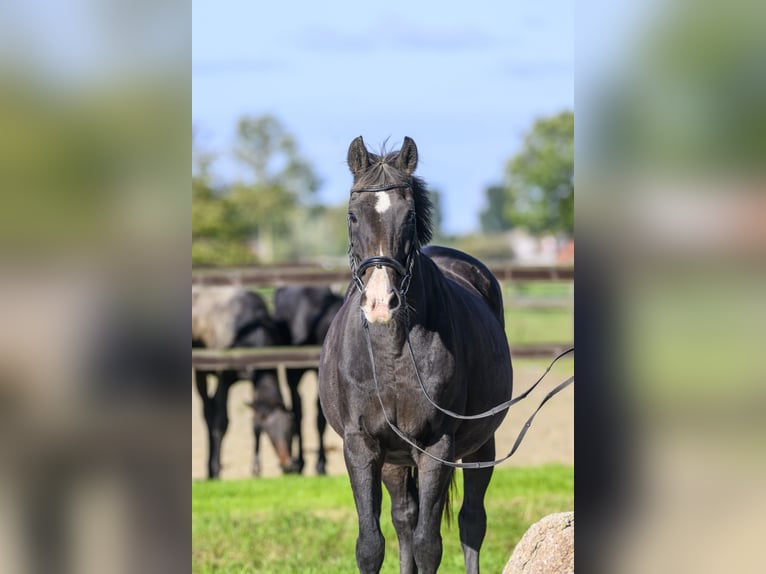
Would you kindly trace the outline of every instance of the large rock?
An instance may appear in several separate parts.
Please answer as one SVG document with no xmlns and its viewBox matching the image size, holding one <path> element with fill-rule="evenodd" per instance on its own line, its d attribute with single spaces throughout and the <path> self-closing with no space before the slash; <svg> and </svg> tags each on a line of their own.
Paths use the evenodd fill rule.
<svg viewBox="0 0 766 574">
<path fill-rule="evenodd" d="M 532 525 L 524 535 L 514 550 L 511 557 L 503 570 L 503 574 L 566 574 L 574 572 L 574 511 L 549 515 Z"/>
</svg>

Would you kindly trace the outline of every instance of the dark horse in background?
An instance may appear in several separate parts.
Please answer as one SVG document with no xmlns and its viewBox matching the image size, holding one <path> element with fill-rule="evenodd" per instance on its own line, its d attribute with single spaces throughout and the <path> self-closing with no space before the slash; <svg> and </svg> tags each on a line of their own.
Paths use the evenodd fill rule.
<svg viewBox="0 0 766 574">
<path fill-rule="evenodd" d="M 446 415 L 427 400 L 424 389 L 440 407 L 470 416 L 509 400 L 512 393 L 512 366 L 504 328 L 503 304 L 499 284 L 483 264 L 460 251 L 438 247 L 422 248 L 431 239 L 431 204 L 423 180 L 414 176 L 418 155 L 414 141 L 406 137 L 399 152 L 370 154 L 360 136 L 351 143 L 347 159 L 353 178 L 348 210 L 349 254 L 354 281 L 324 343 L 319 372 L 320 399 L 328 421 L 343 439 L 343 449 L 358 514 L 357 563 L 361 572 L 379 572 L 383 560 L 385 542 L 379 525 L 383 482 L 391 497 L 393 523 L 400 543 L 400 572 L 436 573 L 442 554 L 440 526 L 454 469 L 439 461 L 492 461 L 495 454 L 494 434 L 507 411 L 476 420 L 460 420 Z M 484 496 L 492 475 L 492 466 L 464 469 L 464 499 L 459 515 L 460 536 L 467 572 L 479 571 L 479 552 L 486 530 Z"/>
<path fill-rule="evenodd" d="M 329 287 L 315 286 L 290 286 L 277 289 L 274 298 L 274 319 L 283 325 L 289 334 L 292 345 L 321 345 L 324 341 L 332 321 L 342 304 L 342 298 L 332 292 Z M 291 396 L 291 405 L 293 416 L 293 463 L 296 470 L 301 473 L 305 464 L 301 423 L 303 414 L 301 397 L 298 390 L 299 384 L 303 376 L 309 369 L 295 369 L 291 368 L 286 370 L 286 377 Z M 326 420 L 317 398 L 317 428 L 319 443 L 316 473 L 322 475 L 326 473 L 326 455 L 324 445 L 324 433 L 326 426 Z M 259 441 L 256 437 L 256 450 Z"/>
<path fill-rule="evenodd" d="M 208 478 L 219 478 L 221 466 L 220 461 L 222 441 L 228 427 L 228 396 L 230 387 L 239 380 L 251 380 L 253 384 L 253 400 L 250 404 L 254 412 L 254 425 L 258 435 L 262 429 L 266 431 L 276 451 L 283 472 L 295 472 L 290 453 L 290 446 L 293 423 L 292 415 L 286 408 L 279 389 L 276 369 L 266 369 L 239 371 L 230 369 L 214 371 L 194 369 L 195 384 L 202 401 L 209 442 Z M 219 349 L 242 347 L 261 347 L 289 344 L 289 337 L 283 327 L 270 316 L 266 305 L 262 298 L 255 293 L 239 287 L 194 287 L 192 291 L 192 346 Z M 208 393 L 208 375 L 216 375 L 218 382 L 214 392 Z"/>
</svg>

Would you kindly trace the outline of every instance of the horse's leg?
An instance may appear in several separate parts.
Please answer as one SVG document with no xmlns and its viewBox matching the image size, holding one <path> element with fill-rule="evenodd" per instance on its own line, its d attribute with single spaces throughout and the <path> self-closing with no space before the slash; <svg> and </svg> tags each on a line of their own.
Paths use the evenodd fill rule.
<svg viewBox="0 0 766 574">
<path fill-rule="evenodd" d="M 203 404 L 203 411 L 208 437 L 208 479 L 217 478 L 217 465 L 213 465 L 213 458 L 214 450 L 213 445 L 214 441 L 213 432 L 213 428 L 215 417 L 215 403 L 212 397 L 208 393 L 208 387 L 207 378 L 210 372 L 196 369 L 194 371 L 196 388 Z"/>
<path fill-rule="evenodd" d="M 484 506 L 484 497 L 493 472 L 493 467 L 477 469 L 464 469 L 464 500 L 459 515 L 459 523 L 460 537 L 463 550 L 466 570 L 467 574 L 479 574 L 479 554 L 486 530 L 486 514 Z M 495 442 L 493 437 L 477 451 L 463 458 L 464 462 L 482 461 L 493 460 L 495 456 Z"/>
<path fill-rule="evenodd" d="M 254 455 L 252 467 L 252 475 L 258 477 L 256 476 L 261 476 L 260 453 L 260 448 L 261 428 L 258 422 L 253 422 L 254 440 Z"/>
<path fill-rule="evenodd" d="M 354 432 L 346 432 L 344 438 L 344 457 L 350 480 L 357 512 L 359 533 L 356 543 L 356 557 L 360 573 L 378 573 L 384 559 L 385 542 L 379 523 L 381 508 L 382 491 L 381 486 L 381 471 L 383 456 L 380 447 L 359 431 Z"/>
<path fill-rule="evenodd" d="M 431 574 L 436 572 L 440 563 L 442 555 L 442 541 L 440 530 L 442 516 L 453 472 L 452 468 L 445 466 L 423 454 L 418 457 L 418 480 L 419 508 L 417 525 L 413 537 L 413 551 L 418 570 L 422 574 Z M 454 452 L 454 441 L 452 436 L 444 435 L 440 440 L 426 449 L 430 454 L 443 459 L 451 460 Z"/>
<path fill-rule="evenodd" d="M 228 395 L 230 386 L 236 381 L 237 377 L 236 372 L 227 370 L 219 373 L 218 378 L 218 384 L 214 395 L 211 401 L 211 419 L 209 425 L 210 446 L 209 467 L 209 478 L 218 478 L 220 473 L 221 466 L 220 461 L 222 441 L 227 430 L 229 422 L 227 408 Z"/>
<path fill-rule="evenodd" d="M 316 467 L 316 471 L 317 475 L 326 475 L 326 455 L 324 441 L 324 434 L 327 422 L 318 396 L 317 398 L 317 421 L 318 443 L 318 457 Z"/>
<path fill-rule="evenodd" d="M 384 464 L 382 471 L 382 479 L 391 497 L 391 511 L 392 521 L 397 533 L 400 549 L 400 574 L 413 574 L 417 571 L 413 553 L 413 534 L 418 518 L 418 502 L 416 478 L 412 475 L 413 469 L 409 467 Z"/>
<path fill-rule="evenodd" d="M 291 405 L 293 417 L 292 430 L 292 438 L 290 446 L 292 452 L 292 444 L 297 438 L 297 456 L 293 456 L 293 467 L 301 474 L 305 464 L 303 453 L 302 430 L 301 431 L 302 417 L 302 400 L 298 389 L 304 370 L 300 369 L 287 369 L 286 372 L 287 381 L 291 397 Z"/>
</svg>

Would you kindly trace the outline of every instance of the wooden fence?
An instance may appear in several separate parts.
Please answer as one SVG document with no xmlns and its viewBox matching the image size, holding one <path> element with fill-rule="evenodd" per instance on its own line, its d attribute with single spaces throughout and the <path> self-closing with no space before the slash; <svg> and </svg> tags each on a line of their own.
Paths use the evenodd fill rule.
<svg viewBox="0 0 766 574">
<path fill-rule="evenodd" d="M 347 284 L 351 278 L 349 268 L 322 268 L 314 266 L 288 265 L 279 266 L 257 266 L 233 268 L 214 268 L 196 269 L 192 271 L 192 285 L 223 285 L 268 286 L 278 287 L 288 285 L 314 285 Z M 574 266 L 519 266 L 508 264 L 491 264 L 487 266 L 500 282 L 517 281 L 572 281 L 574 277 Z"/>
<path fill-rule="evenodd" d="M 348 268 L 325 268 L 303 265 L 281 265 L 277 266 L 256 266 L 236 268 L 205 268 L 192 270 L 192 285 L 238 285 L 254 287 L 277 287 L 289 285 L 316 285 L 347 284 L 351 278 Z M 321 347 L 316 346 L 300 347 L 277 347 L 222 350 L 192 349 L 192 366 L 199 369 L 286 368 L 318 368 Z M 574 280 L 574 270 L 572 266 L 519 266 L 501 263 L 487 265 L 500 282 L 517 281 L 554 281 L 569 282 Z M 511 346 L 512 356 L 520 358 L 549 358 L 557 355 L 567 348 L 572 347 L 572 343 L 550 343 Z M 557 299 L 552 300 L 530 299 L 511 302 L 511 306 L 532 307 L 571 307 L 571 299 Z"/>
<path fill-rule="evenodd" d="M 192 349 L 192 366 L 197 369 L 208 370 L 258 368 L 262 369 L 271 368 L 318 368 L 321 346 L 305 346 L 303 347 L 274 347 L 220 350 L 202 349 Z M 535 344 L 511 346 L 511 355 L 516 358 L 548 358 L 556 356 L 573 345 L 564 343 L 552 343 L 548 344 Z"/>
</svg>

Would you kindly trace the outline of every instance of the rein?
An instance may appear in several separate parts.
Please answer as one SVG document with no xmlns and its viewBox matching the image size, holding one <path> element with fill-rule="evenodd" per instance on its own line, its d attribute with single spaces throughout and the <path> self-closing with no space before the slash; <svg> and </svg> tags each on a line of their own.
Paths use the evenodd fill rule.
<svg viewBox="0 0 766 574">
<path fill-rule="evenodd" d="M 499 459 L 491 461 L 463 462 L 459 463 L 443 459 L 430 453 L 414 442 L 401 431 L 389 418 L 382 400 L 381 389 L 377 376 L 374 357 L 369 330 L 369 326 L 363 315 L 361 317 L 371 364 L 376 393 L 385 420 L 391 430 L 407 444 L 439 463 L 453 468 L 470 469 L 476 469 L 494 467 L 508 459 L 516 452 L 537 414 L 548 400 L 565 388 L 575 380 L 573 375 L 558 385 L 545 396 L 537 408 L 527 420 L 519 433 L 513 446 L 507 455 Z M 488 417 L 507 409 L 514 404 L 526 398 L 529 394 L 544 378 L 559 359 L 575 350 L 573 346 L 556 356 L 545 371 L 532 386 L 519 396 L 498 405 L 484 412 L 472 415 L 461 415 L 438 405 L 429 395 L 422 381 L 416 362 L 409 335 L 409 321 L 406 322 L 406 338 L 410 356 L 420 387 L 428 401 L 440 411 L 454 418 L 464 420 L 473 420 Z"/>
</svg>

